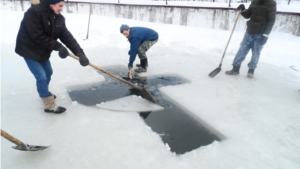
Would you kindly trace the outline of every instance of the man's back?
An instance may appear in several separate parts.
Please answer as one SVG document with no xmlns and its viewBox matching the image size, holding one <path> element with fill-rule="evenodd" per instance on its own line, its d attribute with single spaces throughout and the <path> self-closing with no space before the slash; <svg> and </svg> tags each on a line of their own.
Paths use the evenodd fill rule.
<svg viewBox="0 0 300 169">
<path fill-rule="evenodd" d="M 158 33 L 155 31 L 149 28 L 141 27 L 131 27 L 130 30 L 130 35 L 128 39 L 129 39 L 129 41 L 133 38 L 139 38 L 141 41 L 142 44 L 144 41 L 152 41 L 157 39 L 158 37 Z"/>
<path fill-rule="evenodd" d="M 247 32 L 251 34 L 265 34 L 269 35 L 271 31 L 275 21 L 276 15 L 276 2 L 273 0 L 253 0 L 250 5 L 248 9 L 241 13 L 241 15 L 248 19 L 249 17 L 250 19 L 247 23 Z"/>
</svg>

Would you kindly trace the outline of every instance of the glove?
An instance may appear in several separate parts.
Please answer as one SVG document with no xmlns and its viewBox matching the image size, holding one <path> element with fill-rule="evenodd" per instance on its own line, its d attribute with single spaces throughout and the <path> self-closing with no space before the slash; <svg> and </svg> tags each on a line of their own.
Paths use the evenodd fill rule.
<svg viewBox="0 0 300 169">
<path fill-rule="evenodd" d="M 264 35 L 263 35 L 260 41 L 261 46 L 262 45 L 265 45 L 268 39 L 268 37 Z"/>
<path fill-rule="evenodd" d="M 59 55 L 62 59 L 66 58 L 69 54 L 68 50 L 62 45 L 60 47 L 55 50 L 60 52 L 58 53 Z"/>
<path fill-rule="evenodd" d="M 245 9 L 245 8 L 244 4 L 240 4 L 237 8 L 239 10 L 244 11 Z"/>
<path fill-rule="evenodd" d="M 87 57 L 86 57 L 84 53 L 79 53 L 81 54 L 78 54 L 80 64 L 83 66 L 85 66 L 89 65 L 89 61 Z"/>
</svg>

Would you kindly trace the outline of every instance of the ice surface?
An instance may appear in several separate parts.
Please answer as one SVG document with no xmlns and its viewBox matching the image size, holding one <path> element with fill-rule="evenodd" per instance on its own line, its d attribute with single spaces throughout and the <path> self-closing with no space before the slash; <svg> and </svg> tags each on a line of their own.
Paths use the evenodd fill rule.
<svg viewBox="0 0 300 169">
<path fill-rule="evenodd" d="M 99 108 L 103 109 L 116 111 L 131 112 L 145 112 L 162 110 L 163 108 L 163 107 L 157 104 L 151 102 L 139 96 L 132 95 L 130 96 L 129 96 L 118 99 L 115 100 L 102 103 L 95 105 Z"/>
<path fill-rule="evenodd" d="M 129 43 L 119 32 L 119 27 L 123 22 L 133 26 L 143 26 L 153 28 L 159 32 L 160 40 L 148 51 L 149 67 L 144 76 L 148 76 L 175 73 L 187 79 L 192 83 L 181 85 L 160 87 L 159 90 L 202 120 L 226 136 L 226 140 L 202 147 L 178 157 L 169 151 L 167 146 L 162 143 L 160 136 L 149 128 L 137 113 L 115 113 L 95 107 L 91 107 L 78 104 L 70 99 L 67 89 L 72 86 L 104 82 L 104 77 L 92 68 L 80 66 L 79 62 L 71 58 L 60 59 L 56 51 L 52 53 L 51 60 L 54 71 L 50 85 L 50 91 L 57 95 L 56 103 L 67 108 L 67 112 L 59 115 L 43 113 L 43 105 L 37 93 L 34 78 L 28 69 L 23 59 L 14 52 L 16 36 L 24 12 L 1 10 L 1 127 L 7 132 L 25 143 L 33 145 L 51 145 L 51 147 L 41 152 L 23 152 L 12 149 L 13 144 L 1 137 L 1 168 L 8 169 L 51 169 L 55 168 L 76 169 L 93 169 L 97 168 L 116 169 L 122 168 L 135 169 L 180 169 L 184 168 L 193 169 L 296 169 L 300 168 L 300 103 L 300 73 L 291 69 L 291 65 L 300 71 L 300 38 L 287 33 L 272 32 L 269 39 L 262 52 L 259 64 L 254 79 L 247 79 L 246 74 L 251 51 L 242 65 L 240 75 L 232 77 L 225 75 L 224 71 L 232 68 L 231 63 L 242 39 L 245 30 L 238 30 L 234 32 L 225 56 L 221 72 L 214 78 L 207 77 L 209 73 L 217 67 L 230 34 L 229 31 L 151 23 L 111 17 L 92 16 L 89 39 L 84 41 L 87 32 L 88 15 L 70 14 L 65 14 L 67 26 L 86 53 L 91 62 L 101 67 L 123 64 L 127 66 L 128 58 Z M 206 20 L 198 20 L 204 24 Z"/>
</svg>

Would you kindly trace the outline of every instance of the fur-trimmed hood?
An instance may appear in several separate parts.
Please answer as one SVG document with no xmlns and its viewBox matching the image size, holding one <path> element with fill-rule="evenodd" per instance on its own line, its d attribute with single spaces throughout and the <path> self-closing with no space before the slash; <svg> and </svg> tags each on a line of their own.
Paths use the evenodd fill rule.
<svg viewBox="0 0 300 169">
<path fill-rule="evenodd" d="M 45 3 L 45 0 L 30 0 L 31 4 L 31 8 L 35 11 L 37 11 L 50 10 L 49 6 Z"/>
<path fill-rule="evenodd" d="M 31 4 L 34 5 L 39 5 L 40 4 L 40 0 L 30 0 Z"/>
</svg>

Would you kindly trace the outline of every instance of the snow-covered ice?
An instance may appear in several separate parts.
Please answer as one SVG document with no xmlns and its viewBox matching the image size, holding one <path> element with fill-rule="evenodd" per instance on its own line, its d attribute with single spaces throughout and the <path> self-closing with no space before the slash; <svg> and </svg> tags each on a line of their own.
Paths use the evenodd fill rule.
<svg viewBox="0 0 300 169">
<path fill-rule="evenodd" d="M 101 103 L 96 105 L 98 108 L 115 111 L 132 112 L 145 112 L 162 110 L 163 108 L 163 107 L 149 101 L 145 99 L 140 96 L 130 95 L 132 96 L 129 96 L 118 99 L 111 101 Z"/>
</svg>

